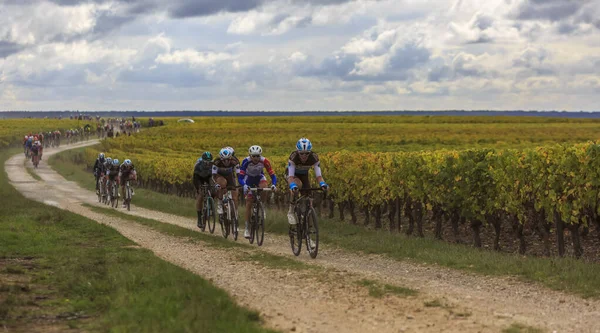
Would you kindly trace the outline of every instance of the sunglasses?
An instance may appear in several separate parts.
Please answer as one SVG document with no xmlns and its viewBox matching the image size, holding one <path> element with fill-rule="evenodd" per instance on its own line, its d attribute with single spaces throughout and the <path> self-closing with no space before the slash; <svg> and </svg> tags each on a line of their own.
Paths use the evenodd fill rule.
<svg viewBox="0 0 600 333">
<path fill-rule="evenodd" d="M 300 152 L 299 155 L 302 156 L 306 156 L 310 154 L 309 152 Z"/>
<path fill-rule="evenodd" d="M 257 158 L 261 157 L 261 155 L 251 155 L 252 158 Z"/>
</svg>

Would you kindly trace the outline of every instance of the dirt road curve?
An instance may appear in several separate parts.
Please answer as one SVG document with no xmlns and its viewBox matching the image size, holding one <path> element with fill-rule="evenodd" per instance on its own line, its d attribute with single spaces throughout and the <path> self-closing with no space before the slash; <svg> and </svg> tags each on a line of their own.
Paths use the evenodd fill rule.
<svg viewBox="0 0 600 333">
<path fill-rule="evenodd" d="M 91 142 L 46 151 L 40 167 L 36 171 L 43 181 L 36 181 L 23 169 L 23 154 L 16 155 L 7 161 L 5 167 L 12 185 L 29 198 L 76 213 L 112 227 L 141 246 L 150 249 L 158 256 L 213 281 L 215 285 L 225 289 L 241 304 L 259 311 L 265 320 L 265 325 L 282 331 L 315 332 L 498 332 L 514 323 L 519 323 L 544 328 L 551 332 L 600 332 L 600 302 L 586 300 L 508 278 L 483 277 L 433 266 L 426 266 L 391 260 L 382 256 L 369 255 L 361 256 L 323 245 L 317 260 L 310 260 L 304 252 L 298 259 L 291 255 L 287 238 L 267 234 L 263 248 L 252 251 L 264 251 L 321 266 L 324 270 L 291 271 L 267 268 L 256 262 L 239 260 L 239 249 L 222 249 L 190 243 L 184 239 L 167 236 L 133 222 L 97 213 L 80 204 L 85 203 L 97 205 L 96 195 L 63 178 L 46 165 L 47 158 L 56 152 L 95 143 Z M 368 296 L 368 289 L 355 283 L 362 279 L 370 279 L 393 285 L 420 290 L 418 295 L 409 297 L 390 295 L 378 298 Z M 132 206 L 131 214 L 196 230 L 194 220 Z M 448 306 L 424 306 L 434 300 L 438 300 Z"/>
</svg>

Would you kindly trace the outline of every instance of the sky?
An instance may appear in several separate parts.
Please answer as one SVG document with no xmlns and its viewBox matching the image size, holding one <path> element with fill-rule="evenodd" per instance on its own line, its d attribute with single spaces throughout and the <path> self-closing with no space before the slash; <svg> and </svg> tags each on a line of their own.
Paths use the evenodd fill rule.
<svg viewBox="0 0 600 333">
<path fill-rule="evenodd" d="M 0 0 L 0 110 L 237 110 L 295 111 L 308 110 L 541 110 L 600 111 L 600 0 L 167 0 Z"/>
</svg>

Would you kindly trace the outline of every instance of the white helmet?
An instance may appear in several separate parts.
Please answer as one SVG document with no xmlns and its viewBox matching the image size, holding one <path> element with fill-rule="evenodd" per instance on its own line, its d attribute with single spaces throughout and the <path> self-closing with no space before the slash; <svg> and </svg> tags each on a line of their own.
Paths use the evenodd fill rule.
<svg viewBox="0 0 600 333">
<path fill-rule="evenodd" d="M 230 150 L 232 156 L 233 156 L 235 152 L 234 150 L 235 149 L 229 146 L 228 146 L 224 148 Z"/>
<path fill-rule="evenodd" d="M 249 155 L 262 155 L 262 149 L 261 147 L 257 145 L 254 145 L 250 147 L 248 151 L 249 153 Z"/>
<path fill-rule="evenodd" d="M 300 139 L 299 139 L 296 145 L 296 147 L 298 151 L 306 151 L 310 152 L 312 148 L 312 145 L 310 141 L 306 138 L 302 138 Z"/>
</svg>

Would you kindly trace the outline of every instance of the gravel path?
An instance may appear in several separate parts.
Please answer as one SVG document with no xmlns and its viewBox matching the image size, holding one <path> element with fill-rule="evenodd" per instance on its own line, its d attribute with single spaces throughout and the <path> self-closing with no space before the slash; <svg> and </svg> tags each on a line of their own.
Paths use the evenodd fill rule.
<svg viewBox="0 0 600 333">
<path fill-rule="evenodd" d="M 44 181 L 37 182 L 23 169 L 23 154 L 16 155 L 7 161 L 5 167 L 11 183 L 26 197 L 68 210 L 110 226 L 158 256 L 211 280 L 216 285 L 228 291 L 239 304 L 258 310 L 264 319 L 266 326 L 284 331 L 311 332 L 498 332 L 514 323 L 518 323 L 544 328 L 551 332 L 600 332 L 600 301 L 587 300 L 510 278 L 485 277 L 430 265 L 420 265 L 405 261 L 400 262 L 380 255 L 356 255 L 321 243 L 318 259 L 312 260 L 303 252 L 299 258 L 292 256 L 286 236 L 266 235 L 263 247 L 245 252 L 266 252 L 320 266 L 325 269 L 298 271 L 268 268 L 258 262 L 239 261 L 240 249 L 217 248 L 162 234 L 134 222 L 94 212 L 80 204 L 98 205 L 96 195 L 63 178 L 46 165 L 47 158 L 56 152 L 92 144 L 97 141 L 83 143 L 44 152 L 44 160 L 35 171 Z M 390 295 L 378 298 L 368 296 L 368 289 L 355 283 L 362 279 L 376 280 L 383 283 L 419 290 L 419 295 L 410 297 Z M 131 212 L 122 212 L 196 230 L 195 220 L 133 206 Z M 435 299 L 446 306 L 424 306 Z"/>
</svg>

